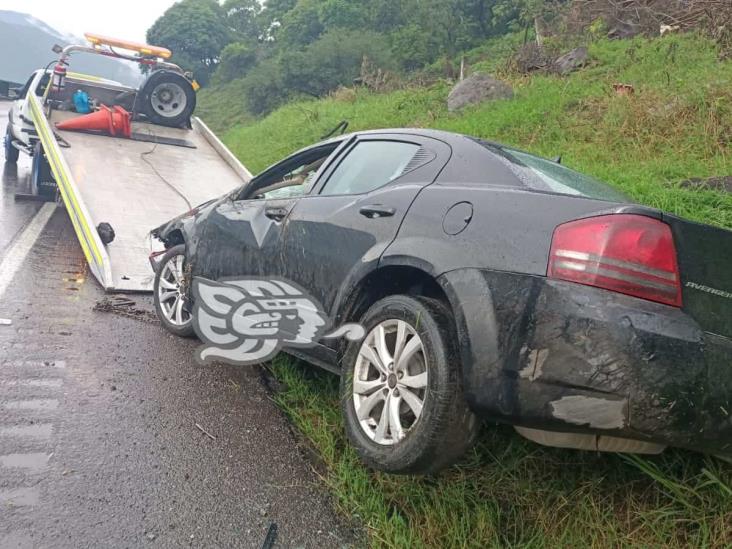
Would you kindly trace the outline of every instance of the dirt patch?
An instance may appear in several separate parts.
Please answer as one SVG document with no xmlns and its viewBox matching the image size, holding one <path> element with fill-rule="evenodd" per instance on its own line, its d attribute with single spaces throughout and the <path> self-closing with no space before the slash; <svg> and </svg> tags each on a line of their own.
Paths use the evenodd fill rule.
<svg viewBox="0 0 732 549">
<path fill-rule="evenodd" d="M 681 182 L 681 187 L 686 188 L 708 190 L 715 190 L 730 193 L 732 193 L 732 176 L 720 176 L 722 177 L 698 178 L 693 178 Z"/>
<path fill-rule="evenodd" d="M 154 323 L 159 323 L 159 320 L 154 312 L 147 309 L 139 308 L 135 301 L 126 296 L 107 296 L 97 301 L 93 308 L 94 311 L 101 312 L 107 312 L 145 322 Z"/>
</svg>

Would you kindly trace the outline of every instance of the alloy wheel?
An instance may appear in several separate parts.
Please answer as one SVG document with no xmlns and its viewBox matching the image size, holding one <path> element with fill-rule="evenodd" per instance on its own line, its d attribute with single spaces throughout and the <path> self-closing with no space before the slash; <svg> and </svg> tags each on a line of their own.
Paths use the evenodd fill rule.
<svg viewBox="0 0 732 549">
<path fill-rule="evenodd" d="M 164 316 L 170 323 L 177 327 L 183 327 L 191 321 L 191 315 L 184 306 L 186 301 L 183 282 L 184 278 L 184 255 L 176 255 L 171 257 L 163 266 L 160 276 L 158 288 L 158 300 Z"/>
<path fill-rule="evenodd" d="M 371 330 L 361 345 L 354 369 L 352 394 L 355 411 L 361 427 L 367 436 L 377 444 L 392 445 L 401 441 L 420 419 L 427 394 L 428 376 L 424 347 L 421 339 L 413 327 L 403 320 L 389 319 L 380 323 Z"/>
</svg>

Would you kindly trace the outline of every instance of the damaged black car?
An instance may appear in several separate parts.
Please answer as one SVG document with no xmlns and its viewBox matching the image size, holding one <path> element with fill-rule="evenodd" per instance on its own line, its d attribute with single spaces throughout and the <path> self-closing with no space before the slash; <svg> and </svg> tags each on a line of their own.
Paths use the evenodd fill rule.
<svg viewBox="0 0 732 549">
<path fill-rule="evenodd" d="M 335 326 L 354 321 L 366 329 L 362 341 L 323 340 L 311 348 L 287 348 L 286 352 L 341 375 L 341 404 L 348 437 L 370 467 L 393 473 L 432 473 L 456 461 L 475 442 L 480 418 L 512 424 L 521 435 L 544 445 L 611 452 L 657 453 L 670 446 L 732 457 L 732 233 L 637 204 L 605 184 L 561 165 L 502 145 L 448 132 L 403 129 L 360 132 L 328 140 L 293 154 L 228 195 L 197 208 L 153 231 L 167 249 L 156 264 L 155 302 L 162 323 L 172 334 L 193 336 L 191 279 L 223 280 L 243 276 L 289 280 L 303 288 L 322 305 Z"/>
</svg>

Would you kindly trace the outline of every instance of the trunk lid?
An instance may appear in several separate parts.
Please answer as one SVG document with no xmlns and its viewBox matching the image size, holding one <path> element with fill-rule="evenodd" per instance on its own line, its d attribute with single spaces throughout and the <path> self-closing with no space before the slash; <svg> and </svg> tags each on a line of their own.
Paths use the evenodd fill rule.
<svg viewBox="0 0 732 549">
<path fill-rule="evenodd" d="M 695 319 L 705 331 L 732 338 L 732 232 L 727 230 L 682 219 L 672 215 L 664 214 L 663 218 L 671 227 L 675 243 L 680 273 L 682 289 L 683 310 Z"/>
</svg>

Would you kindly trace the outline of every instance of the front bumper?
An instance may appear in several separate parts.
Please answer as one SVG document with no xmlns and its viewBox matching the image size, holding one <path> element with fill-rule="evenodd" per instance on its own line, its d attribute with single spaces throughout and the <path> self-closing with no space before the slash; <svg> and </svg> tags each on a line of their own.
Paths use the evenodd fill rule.
<svg viewBox="0 0 732 549">
<path fill-rule="evenodd" d="M 632 439 L 732 456 L 732 340 L 704 332 L 692 318 L 679 309 L 583 285 L 532 276 L 464 268 L 444 274 L 440 279 L 455 311 L 467 399 L 473 410 L 482 416 L 530 428 L 564 432 L 576 432 Z"/>
</svg>

